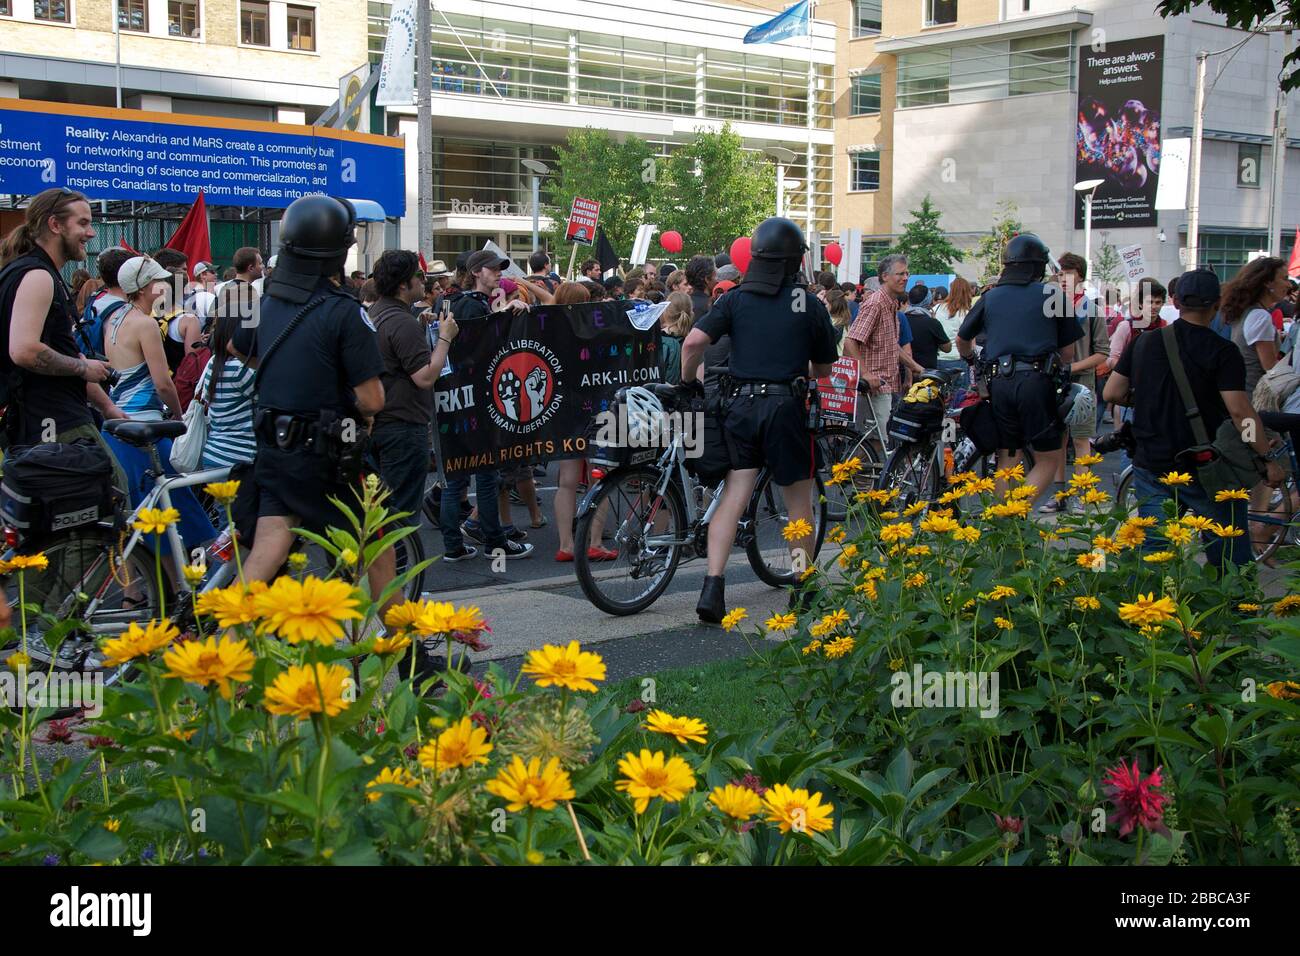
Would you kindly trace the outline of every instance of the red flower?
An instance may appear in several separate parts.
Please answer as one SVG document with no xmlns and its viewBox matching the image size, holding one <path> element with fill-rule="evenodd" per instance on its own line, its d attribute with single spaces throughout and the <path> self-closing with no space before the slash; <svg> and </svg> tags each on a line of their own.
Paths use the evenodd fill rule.
<svg viewBox="0 0 1300 956">
<path fill-rule="evenodd" d="M 386 723 L 382 720 L 377 721 L 375 729 L 376 735 L 381 736 L 385 733 L 386 729 Z"/>
<path fill-rule="evenodd" d="M 74 737 L 70 725 L 72 717 L 59 720 L 50 720 L 46 726 L 46 736 L 44 742 L 51 744 L 60 743 L 70 743 Z"/>
<path fill-rule="evenodd" d="M 744 775 L 741 779 L 731 781 L 734 785 L 748 789 L 762 797 L 766 792 L 767 788 L 763 786 L 759 777 L 750 771 Z"/>
<path fill-rule="evenodd" d="M 625 706 L 625 713 L 631 714 L 634 713 L 638 713 L 646 709 L 646 705 L 644 701 L 639 698 L 635 698 Z"/>
<path fill-rule="evenodd" d="M 87 747 L 91 749 L 98 749 L 102 748 L 111 749 L 116 749 L 118 745 L 114 739 L 103 735 L 97 735 L 91 737 L 86 740 Z"/>
<path fill-rule="evenodd" d="M 476 691 L 481 699 L 491 699 L 493 696 L 491 686 L 486 682 L 474 677 L 473 681 Z"/>
<path fill-rule="evenodd" d="M 1131 768 L 1122 763 L 1106 772 L 1102 782 L 1107 795 L 1115 805 L 1116 821 L 1119 825 L 1119 836 L 1123 837 L 1133 830 L 1136 825 L 1148 830 L 1168 835 L 1168 830 L 1163 823 L 1163 808 L 1169 797 L 1156 791 L 1163 785 L 1160 766 L 1144 779 L 1141 775 L 1139 765 L 1135 759 Z"/>
<path fill-rule="evenodd" d="M 476 651 L 483 651 L 491 648 L 492 645 L 482 640 L 480 636 L 480 632 L 474 631 L 457 631 L 450 635 L 453 640 L 459 643 L 463 644 Z"/>
<path fill-rule="evenodd" d="M 1007 833 L 1019 835 L 1023 830 L 1024 823 L 1022 818 L 1008 816 L 1004 817 L 994 814 L 995 822 L 998 830 L 1003 833 Z"/>
<path fill-rule="evenodd" d="M 417 758 L 420 748 L 419 744 L 414 742 L 405 747 L 403 753 L 407 758 L 413 760 Z"/>
</svg>

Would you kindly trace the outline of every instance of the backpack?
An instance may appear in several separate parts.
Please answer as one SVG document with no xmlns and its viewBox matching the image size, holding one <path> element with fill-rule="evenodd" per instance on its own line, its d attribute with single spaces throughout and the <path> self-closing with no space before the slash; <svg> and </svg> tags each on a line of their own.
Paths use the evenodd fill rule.
<svg viewBox="0 0 1300 956">
<path fill-rule="evenodd" d="M 204 345 L 193 349 L 181 359 L 173 376 L 173 380 L 181 403 L 181 414 L 187 411 L 194 396 L 197 384 L 212 355 L 211 350 Z"/>
<path fill-rule="evenodd" d="M 71 443 L 44 443 L 22 448 L 13 448 L 6 458 L 4 475 L 0 485 L 0 511 L 7 525 L 16 529 L 26 539 L 115 518 L 118 498 L 112 486 L 113 468 L 107 450 L 94 441 L 82 440 Z"/>
<path fill-rule="evenodd" d="M 1258 412 L 1281 412 L 1283 406 L 1300 385 L 1300 374 L 1294 369 L 1295 349 L 1283 358 L 1258 381 L 1252 396 L 1252 404 Z"/>
<path fill-rule="evenodd" d="M 97 313 L 94 307 L 95 303 L 103 292 L 94 295 L 87 303 L 75 331 L 77 341 L 83 353 L 88 357 L 106 360 L 104 333 L 105 326 L 117 313 L 129 307 L 129 302 L 121 300 L 112 303 L 101 313 Z"/>
</svg>

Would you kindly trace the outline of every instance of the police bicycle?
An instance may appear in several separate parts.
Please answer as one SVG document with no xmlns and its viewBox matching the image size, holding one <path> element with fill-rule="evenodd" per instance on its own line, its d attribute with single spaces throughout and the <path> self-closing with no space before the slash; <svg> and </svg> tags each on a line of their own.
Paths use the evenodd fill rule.
<svg viewBox="0 0 1300 956">
<path fill-rule="evenodd" d="M 577 541 L 588 541 L 594 521 L 613 533 L 607 545 L 619 553 L 615 562 L 590 562 L 584 548 L 575 550 L 575 570 L 584 595 L 597 607 L 611 615 L 630 615 L 648 608 L 665 592 L 681 562 L 707 557 L 708 527 L 722 497 L 725 481 L 712 488 L 700 481 L 691 471 L 680 430 L 661 449 L 609 449 L 611 469 L 595 479 L 578 507 Z M 756 575 L 771 587 L 794 585 L 803 569 L 792 556 L 782 531 L 790 519 L 780 491 L 767 468 L 760 469 L 753 494 L 739 522 L 735 544 L 743 548 Z M 677 409 L 679 393 L 674 386 L 659 384 L 653 386 L 619 389 L 614 400 L 627 406 L 631 428 L 653 429 L 660 416 Z M 813 547 L 807 566 L 815 560 L 825 536 L 828 516 L 823 480 L 817 475 L 812 483 Z"/>
<path fill-rule="evenodd" d="M 844 522 L 857 494 L 876 488 L 882 468 L 883 443 L 876 449 L 884 430 L 876 420 L 869 403 L 867 403 L 867 420 L 860 424 L 852 419 L 842 420 L 830 419 L 824 409 L 822 423 L 815 436 L 821 467 L 818 474 L 826 485 L 827 519 L 832 522 Z M 857 459 L 860 468 L 849 480 L 832 485 L 828 483 L 835 465 Z M 868 394 L 866 387 L 859 383 L 855 386 L 860 394 Z"/>
<path fill-rule="evenodd" d="M 148 452 L 153 486 L 121 524 L 105 521 L 21 540 L 17 528 L 4 528 L 6 561 L 18 554 L 43 554 L 48 566 L 11 575 L 4 583 L 6 600 L 13 609 L 14 636 L 0 644 L 0 657 L 6 657 L 23 645 L 20 597 L 26 606 L 26 645 L 31 670 L 102 672 L 105 686 L 119 682 L 131 667 L 107 665 L 98 644 L 127 630 L 129 626 L 166 618 L 184 629 L 193 625 L 194 595 L 230 585 L 238 578 L 234 557 L 235 535 L 230 527 L 208 547 L 189 554 L 174 524 L 163 533 L 167 547 L 162 559 L 170 573 L 160 581 L 147 533 L 131 528 L 144 509 L 170 509 L 172 491 L 230 480 L 231 467 L 204 469 L 183 475 L 165 474 L 156 442 L 184 434 L 184 423 L 116 420 L 106 423 L 105 430 L 119 440 Z M 417 533 L 394 543 L 398 575 L 425 560 Z M 308 554 L 306 573 L 324 577 L 334 568 L 324 549 L 298 541 L 296 547 Z M 186 564 L 204 566 L 206 575 L 194 586 L 185 578 Z M 423 582 L 423 568 L 408 583 L 408 593 L 420 594 Z M 225 525 L 225 512 L 209 510 L 218 528 Z"/>
</svg>

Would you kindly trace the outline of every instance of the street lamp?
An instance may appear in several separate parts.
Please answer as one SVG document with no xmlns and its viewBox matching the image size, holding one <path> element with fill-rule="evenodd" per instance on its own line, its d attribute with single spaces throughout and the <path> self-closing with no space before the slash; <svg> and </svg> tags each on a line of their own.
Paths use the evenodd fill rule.
<svg viewBox="0 0 1300 956">
<path fill-rule="evenodd" d="M 541 161 L 532 159 L 522 159 L 521 163 L 527 170 L 533 174 L 531 178 L 532 196 L 532 251 L 538 250 L 539 246 L 540 202 L 539 203 L 540 178 L 550 172 L 549 167 Z"/>
<path fill-rule="evenodd" d="M 777 146 L 767 147 L 767 153 L 776 159 L 776 213 L 778 217 L 784 215 L 784 197 L 786 184 L 785 177 L 785 168 L 798 158 L 798 154 L 788 148 Z"/>
<path fill-rule="evenodd" d="M 1076 192 L 1084 193 L 1085 211 L 1085 260 L 1090 274 L 1091 272 L 1091 247 L 1092 213 L 1093 199 L 1097 188 L 1104 183 L 1104 179 L 1093 179 L 1077 183 L 1074 187 Z"/>
</svg>

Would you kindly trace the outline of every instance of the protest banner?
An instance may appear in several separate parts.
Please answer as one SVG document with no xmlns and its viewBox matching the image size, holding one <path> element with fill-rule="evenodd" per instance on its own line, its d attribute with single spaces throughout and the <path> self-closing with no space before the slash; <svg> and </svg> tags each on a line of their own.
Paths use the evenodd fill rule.
<svg viewBox="0 0 1300 956">
<path fill-rule="evenodd" d="M 599 216 L 600 202 L 579 197 L 574 197 L 566 233 L 566 241 L 590 245 L 594 242 Z"/>
<path fill-rule="evenodd" d="M 829 420 L 851 422 L 856 419 L 857 385 L 859 379 L 858 362 L 855 358 L 841 357 L 833 363 L 830 376 L 817 379 L 820 403 L 823 417 Z"/>
</svg>

